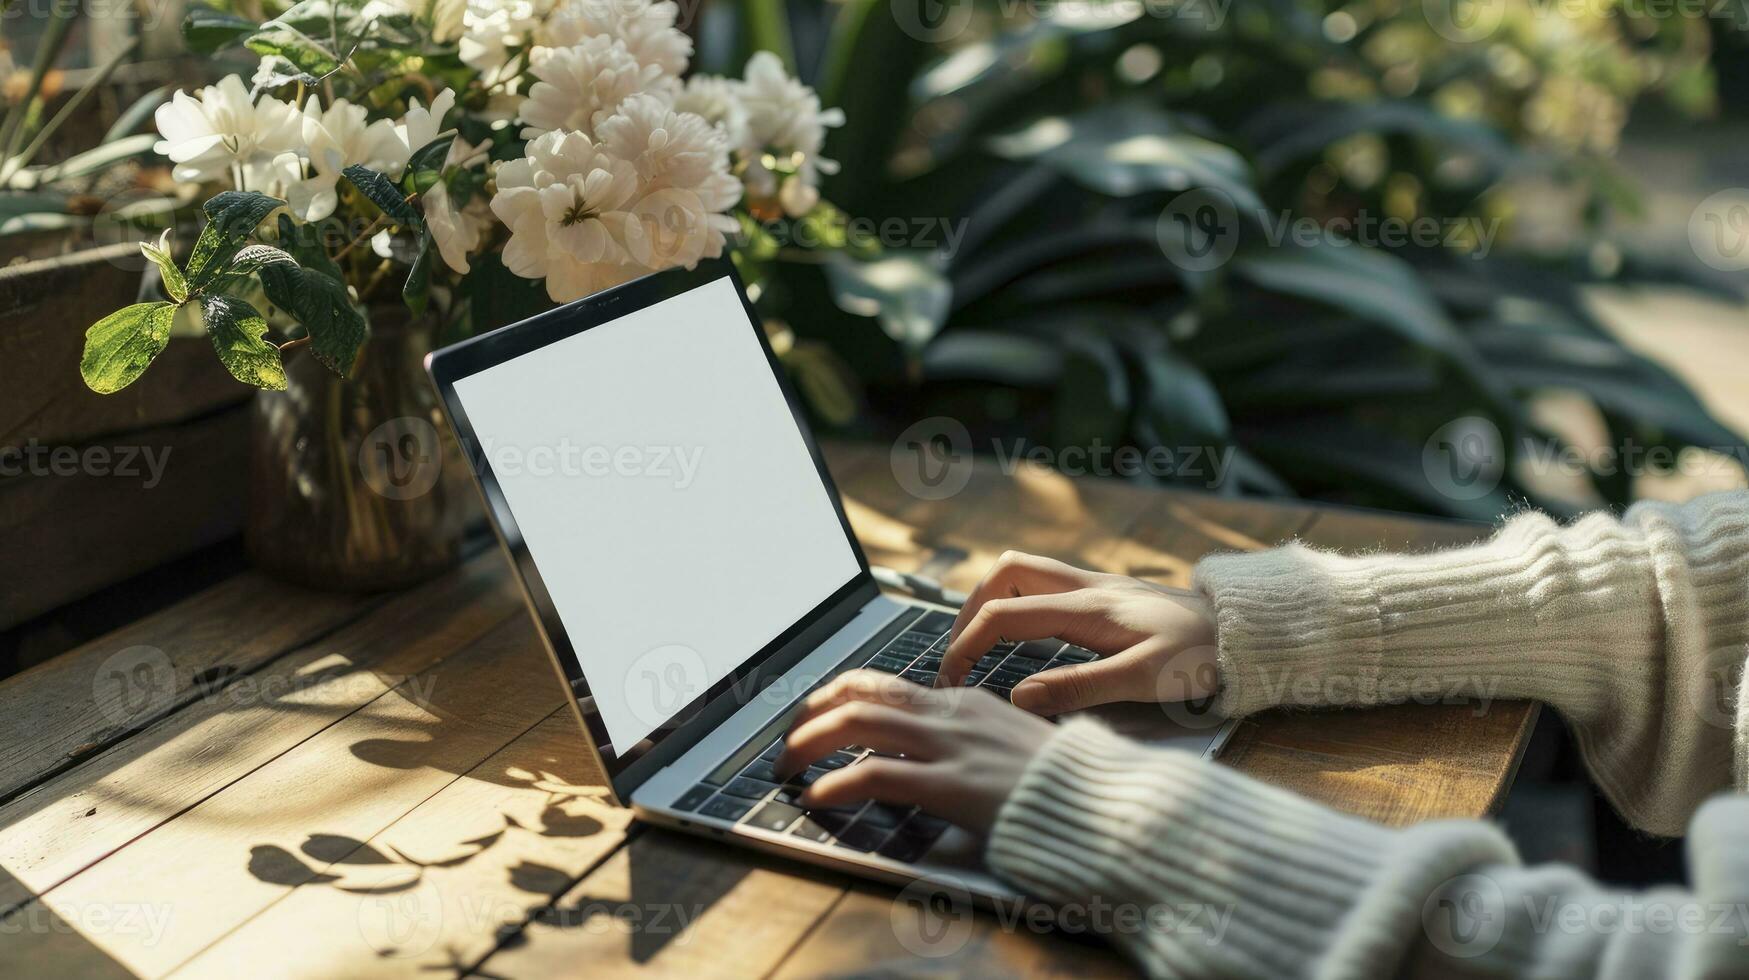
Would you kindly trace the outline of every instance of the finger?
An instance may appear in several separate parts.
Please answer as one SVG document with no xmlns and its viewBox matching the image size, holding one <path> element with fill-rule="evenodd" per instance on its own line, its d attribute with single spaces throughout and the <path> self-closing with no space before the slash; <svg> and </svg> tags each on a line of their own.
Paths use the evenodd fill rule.
<svg viewBox="0 0 1749 980">
<path fill-rule="evenodd" d="M 780 775 L 787 776 L 800 771 L 813 762 L 847 745 L 861 745 L 888 755 L 934 756 L 936 746 L 926 719 L 898 708 L 862 702 L 847 702 L 793 729 L 785 739 L 785 747 L 774 767 Z"/>
<path fill-rule="evenodd" d="M 1097 593 L 1090 589 L 1071 592 L 988 600 L 950 644 L 938 672 L 937 687 L 959 686 L 976 663 L 999 641 L 1020 641 L 1060 636 L 1066 639 L 1073 633 L 1087 631 L 1076 624 L 1094 613 Z"/>
<path fill-rule="evenodd" d="M 855 764 L 823 776 L 804 791 L 802 801 L 805 806 L 824 807 L 843 805 L 868 800 L 899 804 L 921 805 L 933 800 L 943 792 L 940 777 L 934 774 L 931 766 L 915 761 L 871 757 Z"/>
<path fill-rule="evenodd" d="M 950 638 L 957 638 L 984 603 L 992 599 L 1065 592 L 1090 587 L 1096 578 L 1095 574 L 1053 559 L 1010 550 L 1001 555 L 970 594 L 960 610 L 950 631 Z"/>
<path fill-rule="evenodd" d="M 857 669 L 841 674 L 804 699 L 801 710 L 791 722 L 791 730 L 839 705 L 855 701 L 911 710 L 935 704 L 942 696 L 928 688 L 888 673 L 867 669 Z"/>
<path fill-rule="evenodd" d="M 1152 688 L 1138 690 L 1138 674 L 1143 662 L 1126 651 L 1111 657 L 1082 664 L 1049 669 L 1025 679 L 1014 687 L 1010 700 L 1015 706 L 1042 716 L 1051 716 L 1113 702 L 1140 699 L 1153 694 Z"/>
</svg>

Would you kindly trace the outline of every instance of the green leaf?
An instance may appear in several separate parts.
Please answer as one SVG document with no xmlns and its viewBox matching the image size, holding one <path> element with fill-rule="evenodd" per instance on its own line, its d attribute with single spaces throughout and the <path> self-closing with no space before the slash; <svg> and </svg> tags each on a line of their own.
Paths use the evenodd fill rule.
<svg viewBox="0 0 1749 980">
<path fill-rule="evenodd" d="M 405 227 L 419 228 L 423 226 L 421 214 L 411 204 L 397 184 L 385 175 L 362 165 L 352 165 L 343 169 L 342 175 L 394 222 Z"/>
<path fill-rule="evenodd" d="M 292 255 L 300 266 L 322 273 L 336 280 L 344 281 L 345 277 L 342 270 L 329 254 L 323 239 L 324 223 L 297 224 L 288 214 L 283 213 L 278 216 L 278 245 Z"/>
<path fill-rule="evenodd" d="M 887 334 L 911 350 L 920 349 L 933 338 L 945 322 L 952 305 L 953 288 L 935 263 L 918 255 L 893 253 L 872 261 L 860 261 L 840 252 L 829 255 L 826 268 L 833 299 L 842 310 L 853 314 L 877 318 Z"/>
<path fill-rule="evenodd" d="M 366 335 L 366 325 L 362 315 L 352 303 L 344 283 L 321 272 L 299 266 L 296 261 L 275 261 L 259 266 L 257 272 L 268 300 L 295 318 L 311 337 L 311 351 L 318 360 L 341 377 L 349 376 Z"/>
<path fill-rule="evenodd" d="M 265 24 L 260 31 L 249 38 L 245 43 L 250 50 L 264 57 L 276 56 L 289 62 L 300 71 L 319 78 L 338 70 L 342 63 L 340 55 L 318 41 L 287 23 L 282 19 Z"/>
<path fill-rule="evenodd" d="M 285 390 L 288 385 L 278 348 L 265 340 L 267 325 L 265 318 L 248 302 L 227 295 L 209 295 L 202 298 L 201 307 L 210 337 L 222 363 L 237 380 L 263 389 Z"/>
<path fill-rule="evenodd" d="M 283 201 L 255 192 L 226 191 L 215 196 L 204 205 L 207 223 L 196 242 L 186 269 L 189 282 L 196 291 L 203 288 L 216 277 L 223 274 L 258 226 L 275 211 L 286 206 Z"/>
<path fill-rule="evenodd" d="M 416 316 L 423 315 L 428 304 L 431 283 L 432 255 L 434 243 L 432 234 L 427 229 L 421 237 L 418 252 L 403 288 L 403 299 L 410 311 Z"/>
<path fill-rule="evenodd" d="M 168 343 L 176 305 L 167 301 L 132 305 L 109 315 L 89 328 L 79 370 L 85 382 L 95 393 L 106 394 L 121 390 L 137 379 Z"/>
<path fill-rule="evenodd" d="M 181 28 L 183 38 L 190 50 L 202 54 L 211 54 L 233 45 L 259 30 L 261 25 L 256 22 L 232 13 L 202 6 L 196 6 L 189 9 Z"/>
<path fill-rule="evenodd" d="M 158 267 L 167 293 L 178 304 L 187 300 L 189 291 L 187 282 L 167 248 L 170 233 L 166 233 L 159 243 L 142 242 L 140 246 L 142 253 Z"/>
<path fill-rule="evenodd" d="M 457 132 L 452 130 L 440 135 L 431 142 L 413 153 L 407 166 L 404 181 L 411 185 L 412 192 L 422 194 L 436 183 L 442 177 L 442 170 L 450 148 L 456 138 Z"/>
<path fill-rule="evenodd" d="M 990 148 L 1000 156 L 1014 160 L 1038 160 L 1096 192 L 1121 198 L 1147 192 L 1178 192 L 1201 188 L 1223 191 L 1241 212 L 1255 215 L 1264 205 L 1253 187 L 1248 166 L 1236 150 L 1188 132 L 1169 115 L 1146 104 L 1124 103 L 1083 112 L 1071 117 L 1049 116 L 1013 133 L 992 139 Z"/>
</svg>

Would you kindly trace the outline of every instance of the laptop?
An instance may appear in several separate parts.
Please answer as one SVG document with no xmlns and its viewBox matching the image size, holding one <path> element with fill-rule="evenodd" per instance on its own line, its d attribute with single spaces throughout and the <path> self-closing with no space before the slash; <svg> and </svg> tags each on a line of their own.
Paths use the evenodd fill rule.
<svg viewBox="0 0 1749 980">
<path fill-rule="evenodd" d="M 860 763 L 867 751 L 850 745 L 783 784 L 772 767 L 803 696 L 840 673 L 864 666 L 930 685 L 945 649 L 954 609 L 879 589 L 801 409 L 731 262 L 724 258 L 650 276 L 433 353 L 425 362 L 590 748 L 609 780 L 614 797 L 644 821 L 896 884 L 938 879 L 981 899 L 1024 898 L 983 868 L 981 839 L 926 812 L 878 803 L 810 812 L 799 802 L 803 785 L 827 771 Z M 1230 722 L 1154 705 L 1122 705 L 1098 712 L 1131 737 L 1212 756 L 1233 731 Z M 968 682 L 1004 698 L 1021 679 L 1096 656 L 1058 640 L 1000 644 L 974 668 Z"/>
</svg>

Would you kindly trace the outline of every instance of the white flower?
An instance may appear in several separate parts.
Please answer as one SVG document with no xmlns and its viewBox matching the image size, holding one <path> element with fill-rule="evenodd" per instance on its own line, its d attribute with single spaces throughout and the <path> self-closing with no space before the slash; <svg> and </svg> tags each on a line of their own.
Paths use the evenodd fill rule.
<svg viewBox="0 0 1749 980">
<path fill-rule="evenodd" d="M 367 123 L 368 109 L 339 98 L 325 111 L 313 102 L 304 115 L 302 133 L 313 174 L 308 178 L 294 183 L 287 191 L 288 204 L 302 221 L 317 221 L 333 213 L 338 202 L 337 185 L 342 169 L 360 164 L 398 179 L 406 166 L 411 151 L 394 123 L 385 119 Z"/>
<path fill-rule="evenodd" d="M 467 5 L 466 0 L 369 0 L 361 10 L 363 18 L 370 19 L 394 16 L 405 16 L 425 24 L 430 28 L 432 40 L 438 43 L 447 43 L 461 38 L 464 28 L 464 18 Z"/>
<path fill-rule="evenodd" d="M 731 147 L 739 148 L 747 142 L 747 112 L 740 99 L 738 81 L 714 76 L 697 75 L 687 81 L 683 90 L 675 96 L 673 106 L 676 110 L 696 114 L 722 129 Z"/>
<path fill-rule="evenodd" d="M 492 219 L 481 201 L 473 200 L 464 208 L 456 209 L 444 180 L 438 180 L 421 198 L 427 225 L 446 265 L 463 275 L 469 272 L 468 254 L 478 249 Z M 490 139 L 476 148 L 458 136 L 452 143 L 443 166 L 446 172 L 452 167 L 470 168 L 484 161 L 491 144 Z"/>
<path fill-rule="evenodd" d="M 658 67 L 666 78 L 678 79 L 686 73 L 693 51 L 693 40 L 675 26 L 680 12 L 677 4 L 668 0 L 570 0 L 553 12 L 539 32 L 539 43 L 555 47 L 577 44 L 587 37 L 604 35 L 620 40 L 641 64 Z"/>
<path fill-rule="evenodd" d="M 459 42 L 458 51 L 462 61 L 481 73 L 481 82 L 489 88 L 505 83 L 520 72 L 521 66 L 512 64 L 512 50 L 531 43 L 535 32 L 552 9 L 552 0 L 468 0 L 464 18 L 464 32 Z"/>
<path fill-rule="evenodd" d="M 537 78 L 519 112 L 525 125 L 521 134 L 527 140 L 554 130 L 579 131 L 593 135 L 595 124 L 617 108 L 627 97 L 647 90 L 662 76 L 659 67 L 640 65 L 620 40 L 598 34 L 569 47 L 536 49 L 531 73 Z"/>
<path fill-rule="evenodd" d="M 748 164 L 744 178 L 751 193 L 758 197 L 777 196 L 787 213 L 798 218 L 818 203 L 818 175 L 837 173 L 838 164 L 821 156 L 827 128 L 842 125 L 845 117 L 840 109 L 822 110 L 817 93 L 788 76 L 776 55 L 761 51 L 750 59 L 739 95 L 747 116 L 746 138 L 741 147 Z M 772 161 L 792 170 L 779 187 Z"/>
<path fill-rule="evenodd" d="M 267 96 L 252 102 L 240 76 L 231 75 L 193 96 L 180 91 L 156 111 L 155 119 L 162 138 L 154 149 L 174 162 L 173 175 L 179 181 L 201 182 L 225 176 L 232 165 L 261 166 L 282 153 L 295 151 L 300 146 L 302 117 L 295 106 Z"/>
<path fill-rule="evenodd" d="M 395 129 L 406 150 L 408 158 L 434 140 L 443 130 L 443 121 L 454 106 L 456 99 L 454 90 L 446 89 L 435 97 L 429 109 L 425 108 L 416 97 L 409 100 L 409 108 Z M 402 166 L 406 164 L 406 158 L 402 159 Z"/>
<path fill-rule="evenodd" d="M 582 134 L 554 130 L 528 143 L 525 159 L 504 162 L 496 171 L 497 191 L 490 208 L 513 233 L 502 254 L 506 267 L 517 275 L 533 279 L 545 278 L 549 295 L 557 302 L 569 302 L 632 279 L 643 270 L 629 259 L 618 237 L 630 217 L 625 210 L 639 193 L 637 172 L 630 164 L 602 150 Z"/>
<path fill-rule="evenodd" d="M 646 94 L 627 98 L 618 112 L 598 125 L 602 145 L 615 156 L 635 166 L 642 192 L 638 206 L 631 210 L 638 220 L 626 226 L 624 241 L 632 255 L 651 269 L 695 265 L 701 258 L 721 255 L 726 235 L 739 226 L 726 212 L 740 200 L 742 188 L 729 169 L 729 146 L 723 131 L 696 114 L 676 111 L 658 97 Z"/>
</svg>

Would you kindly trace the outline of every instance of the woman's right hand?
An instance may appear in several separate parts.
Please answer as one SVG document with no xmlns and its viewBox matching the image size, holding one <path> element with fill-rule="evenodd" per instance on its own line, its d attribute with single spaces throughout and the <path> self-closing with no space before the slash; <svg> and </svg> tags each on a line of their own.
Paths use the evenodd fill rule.
<svg viewBox="0 0 1749 980">
<path fill-rule="evenodd" d="M 1012 703 L 1036 714 L 1053 715 L 1107 703 L 1127 701 L 1160 702 L 1209 698 L 1218 690 L 1217 629 L 1211 604 L 1199 594 L 1154 585 L 1122 575 L 1089 572 L 1055 560 L 1017 552 L 1007 552 L 997 561 L 964 604 L 953 627 L 937 681 L 938 686 L 960 686 L 971 669 L 997 642 L 1057 638 L 1099 654 L 1101 659 L 1084 664 L 1051 669 L 1028 678 L 1013 688 Z"/>
</svg>

